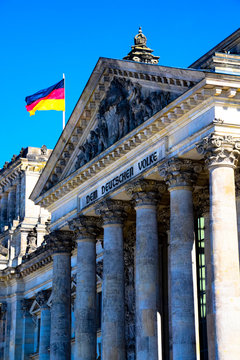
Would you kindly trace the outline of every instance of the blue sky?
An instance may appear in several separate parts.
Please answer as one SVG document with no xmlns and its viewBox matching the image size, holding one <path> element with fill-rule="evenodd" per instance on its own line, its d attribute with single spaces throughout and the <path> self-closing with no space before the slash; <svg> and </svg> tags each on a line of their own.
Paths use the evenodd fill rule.
<svg viewBox="0 0 240 360">
<path fill-rule="evenodd" d="M 121 59 L 129 52 L 135 35 L 140 25 L 148 39 L 148 46 L 154 49 L 154 54 L 160 56 L 160 65 L 186 67 L 230 34 L 240 27 L 240 0 L 186 1 L 125 1 L 94 1 L 68 0 L 38 1 L 0 0 L 0 41 L 1 97 L 1 113 L 0 168 L 6 161 L 10 161 L 13 155 L 20 152 L 21 147 L 32 146 L 41 147 L 44 143 L 49 149 L 54 147 L 62 131 L 62 113 L 55 111 L 41 111 L 30 117 L 25 108 L 24 98 L 61 80 L 64 71 L 66 78 L 66 119 L 68 119 L 99 57 L 107 57 Z"/>
</svg>

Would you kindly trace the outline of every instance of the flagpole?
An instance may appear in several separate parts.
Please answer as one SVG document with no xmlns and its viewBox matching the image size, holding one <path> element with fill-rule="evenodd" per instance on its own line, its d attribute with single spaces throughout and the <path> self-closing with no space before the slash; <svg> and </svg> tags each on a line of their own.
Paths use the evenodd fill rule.
<svg viewBox="0 0 240 360">
<path fill-rule="evenodd" d="M 63 131 L 65 127 L 65 109 L 63 112 L 63 122 L 62 120 L 63 126 Z M 65 75 L 63 72 L 64 86 L 64 101 L 66 105 L 65 94 Z"/>
</svg>

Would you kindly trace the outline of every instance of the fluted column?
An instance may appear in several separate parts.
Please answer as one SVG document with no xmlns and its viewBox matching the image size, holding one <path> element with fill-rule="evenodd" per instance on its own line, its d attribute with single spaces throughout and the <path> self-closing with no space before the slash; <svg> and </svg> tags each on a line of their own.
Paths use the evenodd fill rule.
<svg viewBox="0 0 240 360">
<path fill-rule="evenodd" d="M 149 359 L 156 360 L 159 358 L 158 349 L 157 317 L 159 289 L 159 260 L 158 237 L 157 214 L 157 209 L 156 204 L 159 197 L 157 183 L 153 181 L 140 180 L 132 184 L 128 187 L 128 191 L 132 196 L 135 201 L 136 217 L 136 242 L 135 265 L 135 283 L 136 305 L 136 360 L 142 360 Z"/>
<path fill-rule="evenodd" d="M 235 184 L 234 173 L 239 155 L 240 143 L 240 139 L 235 140 L 230 136 L 217 136 L 213 134 L 199 143 L 197 148 L 200 154 L 204 154 L 209 172 L 210 191 L 210 235 L 212 274 L 211 293 L 211 303 L 213 318 L 215 336 L 215 358 L 223 360 L 238 359 L 240 352 L 240 302 L 238 240 L 235 192 Z"/>
<path fill-rule="evenodd" d="M 50 295 L 50 292 L 47 290 L 43 290 L 39 292 L 38 292 L 36 296 L 36 300 L 41 310 L 40 329 L 39 350 L 39 360 L 49 360 L 50 358 L 50 354 L 49 350 L 50 344 L 50 336 L 51 320 L 51 316 L 50 309 L 47 303 Z"/>
<path fill-rule="evenodd" d="M 46 237 L 53 253 L 52 297 L 51 318 L 50 345 L 50 360 L 71 360 L 71 261 L 72 239 L 72 232 L 56 230 Z"/>
<path fill-rule="evenodd" d="M 101 203 L 96 211 L 99 214 L 103 217 L 104 225 L 104 240 L 103 263 L 103 270 L 102 299 L 103 308 L 102 313 L 102 356 L 103 360 L 113 360 L 111 359 L 125 360 L 125 329 L 124 325 L 125 321 L 124 314 L 124 271 L 123 248 L 123 211 L 124 203 L 120 201 L 114 201 L 108 200 Z"/>
<path fill-rule="evenodd" d="M 96 360 L 96 344 L 97 340 L 96 335 L 96 257 L 96 241 L 98 218 L 81 216 L 70 223 L 70 228 L 74 230 L 76 234 L 77 250 L 76 296 L 75 303 L 75 358 L 81 360 Z"/>
<path fill-rule="evenodd" d="M 181 359 L 192 360 L 196 359 L 195 319 L 194 312 L 193 272 L 192 263 L 192 252 L 194 244 L 194 224 L 192 194 L 192 184 L 194 177 L 194 169 L 199 170 L 197 165 L 190 160 L 170 159 L 160 169 L 160 174 L 165 180 L 169 187 L 170 197 L 170 232 L 169 257 L 170 283 L 169 287 L 170 293 L 170 310 L 172 345 L 173 360 Z"/>
</svg>

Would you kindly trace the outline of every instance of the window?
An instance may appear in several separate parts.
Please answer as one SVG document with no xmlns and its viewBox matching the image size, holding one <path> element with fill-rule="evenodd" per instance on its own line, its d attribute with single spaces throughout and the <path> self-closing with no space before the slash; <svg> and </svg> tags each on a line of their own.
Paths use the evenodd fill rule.
<svg viewBox="0 0 240 360">
<path fill-rule="evenodd" d="M 200 216 L 197 220 L 197 235 L 196 250 L 197 274 L 198 296 L 199 322 L 200 349 L 200 360 L 208 360 L 207 332 L 206 313 L 206 274 L 205 257 L 204 250 L 205 244 L 204 239 L 205 241 L 204 234 L 204 218 Z"/>
</svg>

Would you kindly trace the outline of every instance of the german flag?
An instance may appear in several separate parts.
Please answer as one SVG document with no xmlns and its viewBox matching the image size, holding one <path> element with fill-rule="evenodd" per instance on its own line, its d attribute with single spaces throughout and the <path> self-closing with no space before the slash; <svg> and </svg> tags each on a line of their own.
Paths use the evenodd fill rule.
<svg viewBox="0 0 240 360">
<path fill-rule="evenodd" d="M 54 85 L 45 89 L 41 90 L 34 94 L 26 97 L 25 99 L 26 103 L 27 103 L 26 108 L 30 115 L 34 115 L 37 110 L 52 110 L 65 111 L 64 85 L 64 79 L 61 80 L 61 81 Z"/>
</svg>

